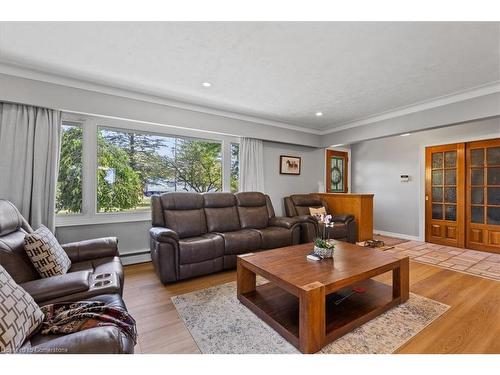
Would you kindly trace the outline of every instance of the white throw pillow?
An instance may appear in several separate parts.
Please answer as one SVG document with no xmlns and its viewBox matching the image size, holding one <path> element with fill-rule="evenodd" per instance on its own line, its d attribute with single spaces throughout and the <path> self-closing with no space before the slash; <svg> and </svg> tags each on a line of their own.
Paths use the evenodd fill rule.
<svg viewBox="0 0 500 375">
<path fill-rule="evenodd" d="M 0 265 L 0 353 L 15 352 L 21 347 L 23 343 L 40 325 L 43 321 L 44 315 L 39 307 L 28 293 L 14 281 L 4 268 Z"/>
<path fill-rule="evenodd" d="M 45 278 L 53 276 L 66 274 L 71 266 L 71 262 L 66 253 L 60 245 L 55 237 L 49 229 L 42 225 L 36 231 L 25 235 L 25 250 L 32 263 L 42 277 Z"/>
</svg>

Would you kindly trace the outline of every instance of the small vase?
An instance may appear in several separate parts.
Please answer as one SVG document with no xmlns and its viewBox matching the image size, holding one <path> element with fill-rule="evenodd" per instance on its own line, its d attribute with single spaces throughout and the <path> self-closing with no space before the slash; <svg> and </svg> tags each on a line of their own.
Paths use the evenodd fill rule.
<svg viewBox="0 0 500 375">
<path fill-rule="evenodd" d="M 334 248 L 323 248 L 315 246 L 314 247 L 314 254 L 317 255 L 322 258 L 325 259 L 333 258 L 333 256 Z"/>
</svg>

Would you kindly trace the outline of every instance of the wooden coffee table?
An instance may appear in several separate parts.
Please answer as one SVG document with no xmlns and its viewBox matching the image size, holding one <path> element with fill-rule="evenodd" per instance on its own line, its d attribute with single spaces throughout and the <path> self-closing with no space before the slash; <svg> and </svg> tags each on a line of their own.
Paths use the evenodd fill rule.
<svg viewBox="0 0 500 375">
<path fill-rule="evenodd" d="M 313 244 L 305 244 L 238 256 L 237 262 L 237 296 L 240 301 L 303 353 L 315 353 L 324 346 L 409 298 L 409 257 L 399 259 L 375 249 L 361 247 L 347 243 L 336 241 L 335 258 L 318 262 L 307 260 L 306 255 L 312 251 Z M 392 270 L 392 286 L 371 279 L 371 278 Z M 334 302 L 351 292 L 353 287 L 362 287 L 367 290 L 363 293 L 356 293 L 336 306 Z M 258 274 L 271 282 L 256 287 L 256 274 Z"/>
</svg>

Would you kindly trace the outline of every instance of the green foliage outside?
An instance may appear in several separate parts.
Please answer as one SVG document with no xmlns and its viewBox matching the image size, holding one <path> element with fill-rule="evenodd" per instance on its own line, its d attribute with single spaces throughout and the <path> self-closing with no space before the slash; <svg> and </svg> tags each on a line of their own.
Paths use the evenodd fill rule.
<svg viewBox="0 0 500 375">
<path fill-rule="evenodd" d="M 126 210 L 149 206 L 148 198 L 143 195 L 149 184 L 164 185 L 166 181 L 176 181 L 176 190 L 201 192 L 222 190 L 221 144 L 197 140 L 176 139 L 169 147 L 167 138 L 119 131 L 98 131 L 97 205 L 99 212 L 109 212 Z M 83 132 L 81 127 L 65 126 L 62 139 L 56 209 L 57 213 L 79 213 L 82 209 L 82 138 Z M 236 192 L 238 184 L 237 147 L 231 147 L 231 190 Z"/>
<path fill-rule="evenodd" d="M 98 163 L 99 167 L 97 173 L 97 205 L 98 211 L 103 211 L 108 212 L 112 211 L 125 210 L 134 208 L 141 202 L 143 194 L 141 180 L 141 175 L 130 166 L 130 162 L 128 154 L 120 148 L 110 143 L 100 134 L 98 136 Z M 114 184 L 105 180 L 108 168 L 115 171 Z"/>
</svg>

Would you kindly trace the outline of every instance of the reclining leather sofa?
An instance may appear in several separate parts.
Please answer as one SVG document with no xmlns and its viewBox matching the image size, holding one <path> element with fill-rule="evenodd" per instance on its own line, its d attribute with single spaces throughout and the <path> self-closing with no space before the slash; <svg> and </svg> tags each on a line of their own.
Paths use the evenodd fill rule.
<svg viewBox="0 0 500 375">
<path fill-rule="evenodd" d="M 111 305 L 125 309 L 125 305 L 121 297 L 124 279 L 122 264 L 118 256 L 117 239 L 111 237 L 65 244 L 61 245 L 68 255 L 72 264 L 67 274 L 42 279 L 28 257 L 24 249 L 24 236 L 33 230 L 14 205 L 6 200 L 0 200 L 0 263 L 16 282 L 31 295 L 40 306 L 62 301 L 67 302 L 86 300 L 99 300 Z M 21 352 L 38 353 L 57 353 L 53 348 L 59 348 L 62 353 L 134 353 L 134 342 L 116 327 L 109 326 L 90 329 L 67 335 L 47 335 L 35 334 L 24 343 Z"/>
<path fill-rule="evenodd" d="M 309 208 L 316 208 L 325 207 L 327 214 L 331 214 L 328 210 L 328 206 L 326 202 L 319 197 L 313 194 L 297 194 L 284 198 L 285 212 L 287 216 L 297 219 L 300 223 L 301 227 L 301 243 L 305 243 L 312 242 L 321 229 L 316 219 L 310 215 Z M 333 228 L 329 228 L 330 238 L 334 239 L 343 240 L 352 243 L 356 243 L 356 223 L 352 214 L 339 214 L 336 213 L 332 214 Z"/>
<path fill-rule="evenodd" d="M 276 217 L 269 197 L 259 192 L 225 193 L 207 193 L 203 194 L 183 192 L 174 192 L 152 196 L 152 227 L 150 231 L 150 245 L 153 264 L 162 283 L 167 283 L 216 272 L 236 267 L 236 256 L 241 254 L 292 245 L 300 243 L 300 225 L 294 218 Z"/>
</svg>

